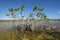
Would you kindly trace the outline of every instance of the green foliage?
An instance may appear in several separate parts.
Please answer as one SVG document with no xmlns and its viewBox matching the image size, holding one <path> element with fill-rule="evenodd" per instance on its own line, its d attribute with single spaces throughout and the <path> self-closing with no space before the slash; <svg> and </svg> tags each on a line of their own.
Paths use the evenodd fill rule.
<svg viewBox="0 0 60 40">
<path fill-rule="evenodd" d="M 38 20 L 36 21 L 41 20 L 44 19 L 42 20 L 47 20 L 47 17 L 44 12 L 44 8 L 40 8 L 37 6 L 36 5 L 33 9 L 34 12 L 35 10 L 35 16 L 36 16 Z"/>
<path fill-rule="evenodd" d="M 25 8 L 23 4 L 20 8 L 20 10 L 25 10 L 23 9 Z"/>
<path fill-rule="evenodd" d="M 6 14 L 6 16 L 9 16 L 13 18 L 16 18 L 15 10 L 16 11 L 18 10 L 11 8 L 9 10 L 9 14 Z"/>
<path fill-rule="evenodd" d="M 20 9 L 16 8 L 15 7 L 14 11 L 18 11 Z"/>
<path fill-rule="evenodd" d="M 27 19 L 28 17 L 27 21 L 29 19 L 30 20 L 35 22 L 35 23 L 39 20 L 43 20 L 41 19 L 46 20 L 47 18 L 47 17 L 44 12 L 44 8 L 41 8 L 37 6 L 34 6 L 33 11 L 32 9 L 33 13 L 30 13 L 26 16 L 28 16 Z M 16 14 L 15 12 L 19 12 L 20 10 L 20 16 L 22 20 L 25 16 L 25 14 L 23 17 L 23 12 L 25 8 L 25 6 L 23 5 L 20 7 L 12 9 L 14 8 L 10 8 L 9 11 L 9 15 L 7 13 L 7 17 L 8 16 L 10 15 L 12 18 L 17 18 L 17 14 L 19 13 Z M 36 18 L 37 16 L 37 20 L 35 20 Z M 34 12 L 35 12 L 35 13 L 34 14 Z"/>
<path fill-rule="evenodd" d="M 6 14 L 6 16 L 10 16 L 10 14 Z"/>
<path fill-rule="evenodd" d="M 36 13 L 36 16 L 39 17 L 43 14 L 40 13 Z"/>
<path fill-rule="evenodd" d="M 45 16 L 44 14 L 44 20 L 48 19 L 47 18 L 46 14 Z"/>
<path fill-rule="evenodd" d="M 44 12 L 44 8 L 42 8 L 38 9 L 42 12 Z"/>
<path fill-rule="evenodd" d="M 15 10 L 11 8 L 10 7 L 9 11 L 12 12 Z"/>
<path fill-rule="evenodd" d="M 38 6 L 35 6 L 33 9 L 33 11 L 38 10 L 39 10 Z"/>
<path fill-rule="evenodd" d="M 31 13 L 28 15 L 29 19 L 32 19 L 33 18 L 33 14 Z"/>
</svg>

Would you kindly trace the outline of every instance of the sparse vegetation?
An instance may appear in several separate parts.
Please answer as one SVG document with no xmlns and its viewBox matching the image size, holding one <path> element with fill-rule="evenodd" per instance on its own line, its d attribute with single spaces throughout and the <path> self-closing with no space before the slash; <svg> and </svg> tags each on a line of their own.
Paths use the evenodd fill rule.
<svg viewBox="0 0 60 40">
<path fill-rule="evenodd" d="M 16 25 L 6 29 L 5 30 L 1 31 L 1 34 L 0 34 L 0 40 L 60 40 L 60 32 L 56 30 L 54 30 L 54 28 L 48 27 L 50 30 L 47 29 L 45 26 L 47 25 L 46 25 L 42 23 L 42 24 L 40 24 L 38 25 L 38 23 L 40 23 L 40 21 L 46 22 L 47 21 L 47 16 L 45 15 L 45 13 L 44 13 L 44 8 L 40 8 L 40 7 L 36 6 L 33 8 L 33 13 L 29 13 L 28 18 L 25 19 L 26 22 L 23 24 L 21 22 L 19 22 L 20 20 L 19 21 L 17 20 L 18 22 L 21 23 L 16 26 Z M 20 8 L 14 8 L 14 9 L 13 8 L 9 9 L 9 14 L 6 14 L 8 16 L 12 17 L 12 18 L 17 18 L 17 16 L 15 12 L 17 12 L 20 11 L 21 20 L 23 20 L 24 21 L 24 17 L 25 15 L 24 16 L 22 15 L 23 13 L 22 11 L 24 11 L 25 6 L 23 5 L 23 6 L 21 6 Z M 13 21 L 13 25 L 14 25 L 14 23 L 17 21 L 15 19 L 12 20 Z M 35 18 L 35 17 L 37 17 Z M 34 12 L 35 12 L 35 13 Z M 17 13 L 18 14 L 18 13 Z M 27 21 L 26 20 L 27 20 Z M 32 23 L 31 23 L 32 22 Z"/>
</svg>

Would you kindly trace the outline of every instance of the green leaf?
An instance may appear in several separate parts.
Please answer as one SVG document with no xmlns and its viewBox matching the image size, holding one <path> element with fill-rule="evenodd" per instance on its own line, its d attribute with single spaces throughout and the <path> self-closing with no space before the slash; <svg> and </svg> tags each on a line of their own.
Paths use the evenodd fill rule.
<svg viewBox="0 0 60 40">
<path fill-rule="evenodd" d="M 14 9 L 10 8 L 9 11 L 12 12 L 13 12 Z"/>
<path fill-rule="evenodd" d="M 21 9 L 19 8 L 16 9 L 17 11 Z"/>
<path fill-rule="evenodd" d="M 6 16 L 10 16 L 10 14 L 6 14 Z"/>
<path fill-rule="evenodd" d="M 11 13 L 12 17 L 14 14 L 15 13 Z"/>
<path fill-rule="evenodd" d="M 29 15 L 29 17 L 32 17 L 33 16 L 31 12 Z"/>
<path fill-rule="evenodd" d="M 36 13 L 36 16 L 39 17 L 42 15 L 40 13 Z"/>
<path fill-rule="evenodd" d="M 18 9 L 14 9 L 14 11 L 18 11 Z"/>
<path fill-rule="evenodd" d="M 33 11 L 38 10 L 38 6 L 35 6 L 33 9 Z"/>
<path fill-rule="evenodd" d="M 45 16 L 44 14 L 44 20 L 48 19 L 47 18 L 46 14 Z"/>
<path fill-rule="evenodd" d="M 23 10 L 24 10 L 24 5 L 20 7 L 22 11 Z"/>
<path fill-rule="evenodd" d="M 40 8 L 40 11 L 43 12 L 44 12 L 44 8 Z"/>
</svg>

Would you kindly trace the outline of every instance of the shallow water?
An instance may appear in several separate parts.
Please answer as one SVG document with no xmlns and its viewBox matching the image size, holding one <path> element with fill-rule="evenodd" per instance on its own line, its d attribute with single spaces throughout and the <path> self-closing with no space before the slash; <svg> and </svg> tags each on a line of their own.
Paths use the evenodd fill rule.
<svg viewBox="0 0 60 40">
<path fill-rule="evenodd" d="M 48 26 L 55 26 L 60 27 L 60 21 L 51 21 L 46 23 L 42 22 L 38 22 L 37 25 L 41 25 L 44 24 Z M 6 28 L 10 27 L 12 27 L 10 26 L 14 24 L 11 22 L 1 22 L 0 24 L 0 28 L 3 27 L 1 28 Z M 17 26 L 19 23 L 15 23 Z M 20 24 L 21 24 L 22 23 L 20 23 Z"/>
</svg>

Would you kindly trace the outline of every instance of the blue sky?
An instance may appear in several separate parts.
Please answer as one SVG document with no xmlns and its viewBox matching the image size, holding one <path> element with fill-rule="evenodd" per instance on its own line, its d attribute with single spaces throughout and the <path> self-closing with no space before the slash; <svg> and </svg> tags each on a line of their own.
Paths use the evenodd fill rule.
<svg viewBox="0 0 60 40">
<path fill-rule="evenodd" d="M 59 19 L 60 19 L 60 0 L 0 0 L 0 19 L 9 19 L 11 17 L 7 17 L 6 14 L 9 13 L 9 10 L 7 9 L 11 8 L 15 8 L 19 7 L 23 5 L 25 5 L 25 10 L 22 12 L 26 15 L 28 15 L 28 13 L 32 12 L 32 8 L 36 5 L 39 5 L 37 6 L 41 7 L 45 9 L 45 12 L 48 18 Z"/>
</svg>

